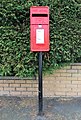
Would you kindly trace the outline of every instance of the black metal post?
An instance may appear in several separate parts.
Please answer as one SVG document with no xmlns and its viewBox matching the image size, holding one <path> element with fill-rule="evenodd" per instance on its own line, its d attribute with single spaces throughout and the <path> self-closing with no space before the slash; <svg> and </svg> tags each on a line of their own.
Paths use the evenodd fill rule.
<svg viewBox="0 0 81 120">
<path fill-rule="evenodd" d="M 38 75 L 39 83 L 38 89 L 39 93 L 38 100 L 39 98 L 39 113 L 37 114 L 42 115 L 43 115 L 43 90 L 42 77 L 42 52 L 39 52 L 39 71 Z"/>
</svg>

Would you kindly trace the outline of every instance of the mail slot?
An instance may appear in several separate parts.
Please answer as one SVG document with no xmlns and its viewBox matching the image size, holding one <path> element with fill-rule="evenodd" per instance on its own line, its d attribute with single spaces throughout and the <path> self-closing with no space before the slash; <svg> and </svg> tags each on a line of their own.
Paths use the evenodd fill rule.
<svg viewBox="0 0 81 120">
<path fill-rule="evenodd" d="M 47 17 L 49 15 L 45 14 L 32 14 L 32 17 Z"/>
<path fill-rule="evenodd" d="M 31 46 L 30 44 L 31 50 L 32 51 L 49 51 L 49 7 L 47 6 L 32 6 L 30 9 L 30 42 Z"/>
</svg>

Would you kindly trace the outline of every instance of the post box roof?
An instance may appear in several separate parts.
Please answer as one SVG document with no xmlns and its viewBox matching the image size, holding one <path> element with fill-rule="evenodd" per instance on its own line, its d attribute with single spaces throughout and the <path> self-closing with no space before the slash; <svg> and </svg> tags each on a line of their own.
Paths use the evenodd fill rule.
<svg viewBox="0 0 81 120">
<path fill-rule="evenodd" d="M 31 10 L 31 14 L 36 14 L 34 13 L 39 14 L 49 14 L 49 7 L 47 6 L 33 6 L 29 9 Z"/>
</svg>

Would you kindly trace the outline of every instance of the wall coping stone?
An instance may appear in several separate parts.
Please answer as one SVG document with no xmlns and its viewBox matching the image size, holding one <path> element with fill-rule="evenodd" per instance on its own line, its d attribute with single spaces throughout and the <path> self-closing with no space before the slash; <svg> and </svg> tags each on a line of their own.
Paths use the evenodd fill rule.
<svg viewBox="0 0 81 120">
<path fill-rule="evenodd" d="M 16 77 L 12 76 L 10 77 L 6 76 L 8 77 L 0 77 L 0 80 L 37 80 L 37 79 L 36 75 L 35 77 Z"/>
<path fill-rule="evenodd" d="M 81 66 L 81 63 L 72 63 L 69 65 L 74 66 Z"/>
</svg>

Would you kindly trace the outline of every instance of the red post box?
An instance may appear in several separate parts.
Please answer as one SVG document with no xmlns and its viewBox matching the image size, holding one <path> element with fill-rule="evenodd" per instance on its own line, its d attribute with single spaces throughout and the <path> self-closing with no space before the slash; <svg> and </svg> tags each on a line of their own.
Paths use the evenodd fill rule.
<svg viewBox="0 0 81 120">
<path fill-rule="evenodd" d="M 31 51 L 49 51 L 49 10 L 48 6 L 32 6 L 30 9 L 30 43 Z"/>
</svg>

